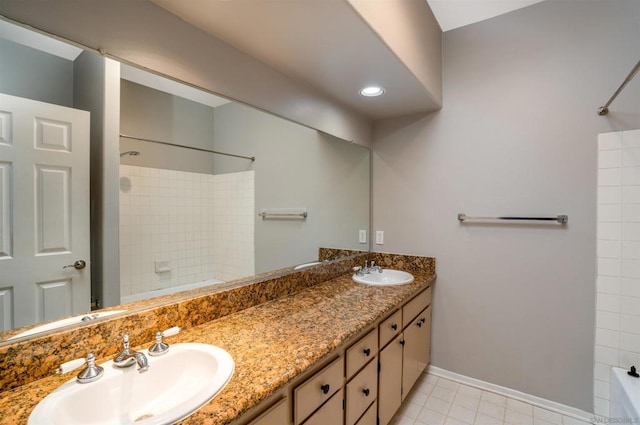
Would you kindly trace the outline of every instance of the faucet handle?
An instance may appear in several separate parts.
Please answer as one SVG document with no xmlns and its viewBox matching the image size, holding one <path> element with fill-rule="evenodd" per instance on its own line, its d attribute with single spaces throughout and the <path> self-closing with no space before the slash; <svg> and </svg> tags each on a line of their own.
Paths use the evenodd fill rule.
<svg viewBox="0 0 640 425">
<path fill-rule="evenodd" d="M 59 366 L 55 371 L 55 374 L 58 375 L 64 374 L 77 369 L 86 363 L 86 359 L 84 358 L 79 358 L 64 363 Z"/>
<path fill-rule="evenodd" d="M 178 334 L 181 329 L 177 325 L 162 332 L 158 331 L 155 336 L 155 343 L 150 347 L 148 351 L 149 355 L 155 357 L 160 356 L 166 353 L 169 349 L 169 345 L 163 342 L 163 337 L 168 336 L 172 336 Z"/>
<path fill-rule="evenodd" d="M 86 358 L 75 359 L 64 363 L 57 368 L 55 374 L 63 374 L 74 370 L 80 367 L 86 363 L 87 367 L 81 371 L 77 376 L 77 382 L 83 384 L 95 381 L 101 377 L 104 372 L 103 368 L 95 364 L 95 357 L 93 353 L 89 353 Z"/>
<path fill-rule="evenodd" d="M 162 332 L 162 336 L 165 337 L 173 336 L 177 334 L 181 331 L 181 328 L 177 326 L 174 326 Z"/>
</svg>

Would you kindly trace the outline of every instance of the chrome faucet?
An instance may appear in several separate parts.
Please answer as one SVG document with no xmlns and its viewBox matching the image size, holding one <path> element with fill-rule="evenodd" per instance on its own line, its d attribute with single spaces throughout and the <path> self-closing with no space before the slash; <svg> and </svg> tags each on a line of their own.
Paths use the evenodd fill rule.
<svg viewBox="0 0 640 425">
<path fill-rule="evenodd" d="M 114 358 L 113 362 L 116 367 L 123 368 L 129 367 L 137 363 L 138 367 L 137 369 L 140 373 L 148 370 L 149 366 L 147 358 L 143 353 L 130 350 L 129 345 L 129 334 L 123 334 L 123 351 Z"/>
<path fill-rule="evenodd" d="M 372 260 L 371 262 L 371 266 L 369 268 L 369 272 L 376 272 L 382 273 L 383 271 L 383 270 L 380 266 L 376 265 L 375 266 L 375 261 Z"/>
<path fill-rule="evenodd" d="M 358 267 L 353 267 L 353 271 L 354 271 L 356 276 L 363 276 L 367 274 L 369 274 L 373 272 L 377 272 L 382 273 L 383 271 L 382 267 L 378 266 L 374 260 L 371 261 L 371 265 L 369 267 L 369 261 L 365 259 L 365 263 L 364 267 L 356 266 Z"/>
<path fill-rule="evenodd" d="M 369 274 L 370 272 L 370 268 L 368 266 L 368 260 L 365 260 L 365 265 L 362 269 L 362 273 L 365 274 Z"/>
</svg>

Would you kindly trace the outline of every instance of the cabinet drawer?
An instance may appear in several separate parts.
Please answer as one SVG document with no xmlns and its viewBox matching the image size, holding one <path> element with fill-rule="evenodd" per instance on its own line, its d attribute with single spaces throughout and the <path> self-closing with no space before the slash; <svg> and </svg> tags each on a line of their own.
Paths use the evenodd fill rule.
<svg viewBox="0 0 640 425">
<path fill-rule="evenodd" d="M 431 287 L 429 287 L 403 306 L 402 310 L 403 322 L 403 328 L 412 322 L 415 317 L 431 303 Z"/>
<path fill-rule="evenodd" d="M 340 425 L 344 424 L 343 409 L 343 397 L 344 393 L 342 387 L 333 397 L 312 415 L 309 418 L 303 425 Z"/>
<path fill-rule="evenodd" d="M 377 397 L 377 362 L 374 361 L 369 363 L 361 372 L 356 375 L 352 381 L 347 384 L 346 389 L 346 425 L 354 425 L 360 417 Z"/>
<path fill-rule="evenodd" d="M 251 421 L 248 425 L 284 425 L 289 423 L 288 414 L 288 404 L 286 398 L 278 402 L 258 417 Z"/>
<path fill-rule="evenodd" d="M 376 401 L 369 407 L 365 413 L 358 421 L 356 425 L 377 425 L 377 414 L 376 416 L 377 408 L 377 401 Z"/>
<path fill-rule="evenodd" d="M 340 357 L 329 365 L 308 379 L 294 390 L 295 416 L 295 423 L 299 424 L 308 416 L 334 394 L 342 385 L 344 381 L 343 374 L 344 362 L 344 358 Z"/>
<path fill-rule="evenodd" d="M 377 336 L 375 330 L 373 330 L 363 337 L 350 348 L 346 351 L 347 373 L 347 380 L 352 376 L 370 360 L 376 356 L 378 349 L 378 345 Z"/>
<path fill-rule="evenodd" d="M 380 322 L 379 329 L 379 346 L 383 347 L 397 335 L 401 330 L 402 326 L 402 314 L 400 310 L 398 310 L 392 315 L 381 323 Z"/>
</svg>

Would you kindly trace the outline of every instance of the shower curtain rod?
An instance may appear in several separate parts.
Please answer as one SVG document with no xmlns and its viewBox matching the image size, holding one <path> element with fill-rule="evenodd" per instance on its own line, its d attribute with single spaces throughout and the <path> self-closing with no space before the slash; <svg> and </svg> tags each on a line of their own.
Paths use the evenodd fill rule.
<svg viewBox="0 0 640 425">
<path fill-rule="evenodd" d="M 622 91 L 627 84 L 633 79 L 636 74 L 640 69 L 640 60 L 638 62 L 628 75 L 620 86 L 604 106 L 603 106 L 598 109 L 597 114 L 601 116 L 606 115 L 609 111 L 608 107 Z"/>
<path fill-rule="evenodd" d="M 253 155 L 252 157 L 240 155 L 233 154 L 211 150 L 200 148 L 176 144 L 168 142 L 149 139 L 131 136 L 130 135 L 120 134 L 120 138 L 125 138 L 135 140 L 147 142 L 176 147 L 194 150 L 204 152 L 222 155 L 239 158 L 247 159 L 253 162 L 255 161 L 255 157 Z"/>
</svg>

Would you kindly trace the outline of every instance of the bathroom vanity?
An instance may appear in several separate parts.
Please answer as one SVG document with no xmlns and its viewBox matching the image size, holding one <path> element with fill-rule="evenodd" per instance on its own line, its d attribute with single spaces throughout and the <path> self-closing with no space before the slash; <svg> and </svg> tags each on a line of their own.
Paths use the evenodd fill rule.
<svg viewBox="0 0 640 425">
<path fill-rule="evenodd" d="M 144 349 L 151 343 L 150 334 L 167 324 L 167 316 L 185 329 L 177 335 L 166 339 L 169 344 L 180 342 L 196 342 L 216 345 L 230 353 L 236 365 L 234 374 L 227 386 L 217 397 L 180 423 L 185 424 L 250 424 L 254 425 L 289 424 L 375 424 L 379 412 L 381 425 L 387 423 L 429 361 L 431 302 L 431 290 L 435 277 L 435 261 L 431 258 L 368 253 L 253 283 L 253 289 L 281 294 L 267 299 L 256 295 L 247 298 L 238 293 L 231 297 L 236 304 L 248 303 L 247 307 L 202 323 L 197 322 L 207 309 L 221 309 L 208 298 L 216 294 L 201 295 L 197 305 L 182 315 L 183 309 L 179 302 L 162 306 L 158 316 L 137 317 L 133 314 L 103 322 L 101 332 L 92 331 L 88 340 L 78 341 L 78 330 L 62 332 L 45 338 L 55 339 L 58 348 L 52 354 L 53 364 L 42 360 L 38 367 L 47 370 L 47 376 L 0 392 L 1 423 L 24 424 L 37 403 L 61 384 L 74 377 L 73 373 L 60 376 L 51 376 L 62 350 L 77 352 L 106 347 L 103 351 L 95 350 L 100 363 L 110 359 L 118 344 L 118 335 L 141 325 L 144 329 L 132 336 L 132 344 Z M 397 286 L 367 286 L 352 281 L 352 266 L 363 264 L 365 260 L 375 260 L 386 267 L 407 270 L 415 276 L 414 283 Z M 28 373 L 29 359 L 21 351 L 29 348 L 16 343 L 12 348 L 0 347 L 0 359 L 11 354 L 18 355 L 23 369 L 11 374 L 20 380 L 20 373 Z"/>
<path fill-rule="evenodd" d="M 431 285 L 419 294 L 395 307 L 381 319 L 377 320 L 331 354 L 295 379 L 268 401 L 257 406 L 254 411 L 266 410 L 250 421 L 251 413 L 239 419 L 237 424 L 264 425 L 289 424 L 299 425 L 304 424 L 387 425 L 429 362 L 430 352 Z"/>
</svg>

